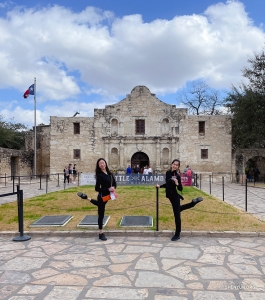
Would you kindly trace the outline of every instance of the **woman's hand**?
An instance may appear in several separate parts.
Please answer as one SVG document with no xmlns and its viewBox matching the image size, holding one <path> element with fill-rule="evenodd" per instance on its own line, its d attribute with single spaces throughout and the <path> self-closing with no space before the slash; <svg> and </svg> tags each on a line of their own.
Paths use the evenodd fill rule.
<svg viewBox="0 0 265 300">
<path fill-rule="evenodd" d="M 115 190 L 115 188 L 114 187 L 110 187 L 109 190 L 110 192 L 114 192 Z"/>
<path fill-rule="evenodd" d="M 160 185 L 156 184 L 155 188 L 156 186 L 156 188 L 160 188 Z"/>
<path fill-rule="evenodd" d="M 176 186 L 178 186 L 178 181 L 175 177 L 173 180 L 174 181 Z"/>
</svg>

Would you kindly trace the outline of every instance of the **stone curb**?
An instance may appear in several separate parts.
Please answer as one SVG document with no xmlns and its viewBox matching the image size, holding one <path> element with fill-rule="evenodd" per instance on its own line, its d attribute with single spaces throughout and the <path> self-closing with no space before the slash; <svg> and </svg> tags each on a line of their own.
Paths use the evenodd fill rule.
<svg viewBox="0 0 265 300">
<path fill-rule="evenodd" d="M 265 237 L 265 232 L 248 232 L 226 231 L 221 232 L 217 231 L 181 231 L 181 237 L 186 237 L 190 236 L 197 237 L 213 237 L 222 238 L 245 237 Z M 77 237 L 81 238 L 94 237 L 98 235 L 98 230 L 87 230 L 83 231 L 27 231 L 23 234 L 32 237 Z M 157 231 L 143 230 L 111 230 L 113 231 L 104 230 L 106 235 L 116 237 L 122 236 L 149 237 L 171 237 L 174 233 L 174 231 L 168 230 Z M 0 237 L 7 237 L 5 236 L 15 237 L 19 235 L 19 232 L 13 231 L 0 231 Z"/>
</svg>

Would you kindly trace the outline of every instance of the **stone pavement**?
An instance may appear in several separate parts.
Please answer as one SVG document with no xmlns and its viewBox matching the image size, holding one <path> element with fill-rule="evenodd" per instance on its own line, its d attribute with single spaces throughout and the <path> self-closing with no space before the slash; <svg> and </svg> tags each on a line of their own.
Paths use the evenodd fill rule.
<svg viewBox="0 0 265 300">
<path fill-rule="evenodd" d="M 0 299 L 18 300 L 45 299 L 43 300 L 60 299 L 66 300 L 83 299 L 136 299 L 175 300 L 202 299 L 227 300 L 238 299 L 247 300 L 251 299 L 258 300 L 265 299 L 265 236 L 257 234 L 241 236 L 227 233 L 219 236 L 195 235 L 184 235 L 178 242 L 171 242 L 169 237 L 164 236 L 156 237 L 149 234 L 138 236 L 115 236 L 109 233 L 107 242 L 99 241 L 95 233 L 94 237 L 76 235 L 72 233 L 42 236 L 33 235 L 31 240 L 24 242 L 13 242 L 9 235 L 0 234 Z"/>
<path fill-rule="evenodd" d="M 36 232 L 24 233 L 31 236 L 30 240 L 22 242 L 15 242 L 11 239 L 19 234 L 15 232 L 0 232 L 0 299 L 18 300 L 61 299 L 65 300 L 86 299 L 144 299 L 167 300 L 201 299 L 228 300 L 232 299 L 253 300 L 265 299 L 265 233 L 211 232 L 183 232 L 180 240 L 176 242 L 169 241 L 173 232 L 166 231 L 161 232 L 147 231 L 114 231 L 106 233 L 108 240 L 104 242 L 98 240 L 97 231 L 60 231 Z M 234 184 L 226 184 L 225 191 L 225 201 L 244 210 L 245 204 L 244 187 Z M 249 201 L 248 208 L 254 214 L 265 219 L 262 213 L 265 193 L 264 189 L 256 189 L 250 192 L 254 195 Z M 25 198 L 35 196 L 38 189 L 23 186 Z M 222 187 L 212 185 L 212 194 L 222 200 Z M 209 194 L 209 187 L 207 184 L 201 188 Z M 43 190 L 38 193 L 47 192 Z"/>
<path fill-rule="evenodd" d="M 34 197 L 39 195 L 46 194 L 47 189 L 47 193 L 52 192 L 59 191 L 65 189 L 72 188 L 70 187 L 75 187 L 78 185 L 72 184 L 65 184 L 61 181 L 58 187 L 58 183 L 55 179 L 54 181 L 50 181 L 48 182 L 48 186 L 46 188 L 46 182 L 42 182 L 41 186 L 39 182 L 35 182 L 33 181 L 29 183 L 22 182 L 19 189 L 23 190 L 23 198 L 26 199 Z M 6 187 L 3 183 L 1 183 L 0 188 L 0 194 L 12 193 L 13 191 L 13 186 L 10 182 Z M 12 196 L 0 197 L 0 205 L 6 203 L 12 202 L 17 200 L 17 195 L 10 195 Z M 15 188 L 14 189 L 16 193 L 17 189 L 16 185 L 15 184 Z"/>
<path fill-rule="evenodd" d="M 262 188 L 247 186 L 247 213 L 248 213 L 261 220 L 265 221 L 265 188 Z M 241 210 L 246 211 L 246 189 L 245 185 L 238 184 L 232 183 L 224 183 L 224 201 Z M 211 195 L 215 196 L 221 200 L 223 200 L 223 191 L 222 184 L 218 183 L 211 183 Z M 210 195 L 210 186 L 208 182 L 202 182 L 201 189 L 202 190 Z"/>
</svg>

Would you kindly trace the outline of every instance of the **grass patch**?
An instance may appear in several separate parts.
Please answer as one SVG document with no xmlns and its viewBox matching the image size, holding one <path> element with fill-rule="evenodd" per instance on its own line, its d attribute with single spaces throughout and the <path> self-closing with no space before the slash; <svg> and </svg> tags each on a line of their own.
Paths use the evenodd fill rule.
<svg viewBox="0 0 265 300">
<path fill-rule="evenodd" d="M 200 196 L 205 200 L 193 208 L 182 212 L 182 230 L 226 231 L 226 230 L 265 232 L 265 222 L 259 220 L 243 212 L 224 202 L 193 187 L 184 187 L 183 195 L 185 199 L 181 204 L 189 202 L 194 198 Z M 43 216 L 72 214 L 72 220 L 63 227 L 41 227 L 37 230 L 88 230 L 77 227 L 78 223 L 87 215 L 97 215 L 97 207 L 93 205 L 89 202 L 80 198 L 76 195 L 78 191 L 85 193 L 91 198 L 96 199 L 97 195 L 93 186 L 83 186 L 78 188 L 76 187 L 61 191 L 51 193 L 24 200 L 24 230 L 29 231 L 37 229 L 29 226 Z M 106 206 L 106 210 L 105 214 L 111 216 L 106 229 L 113 230 L 126 229 L 126 227 L 120 227 L 119 225 L 123 216 L 152 216 L 154 224 L 152 228 L 142 228 L 145 230 L 156 230 L 156 189 L 152 186 L 125 186 L 117 188 L 118 198 L 114 201 L 109 201 Z M 159 189 L 159 230 L 175 230 L 174 218 L 171 205 L 168 199 L 166 198 L 164 189 Z M 1 230 L 18 230 L 17 204 L 15 200 L 15 202 L 0 205 L 0 226 Z M 128 228 L 138 230 L 140 228 Z"/>
</svg>

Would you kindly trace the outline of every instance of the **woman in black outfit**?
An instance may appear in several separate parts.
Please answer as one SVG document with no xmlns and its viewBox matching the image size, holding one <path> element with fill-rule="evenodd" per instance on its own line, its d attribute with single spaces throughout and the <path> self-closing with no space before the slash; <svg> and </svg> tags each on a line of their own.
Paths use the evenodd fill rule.
<svg viewBox="0 0 265 300">
<path fill-rule="evenodd" d="M 199 197 L 195 199 L 194 199 L 189 203 L 180 206 L 180 198 L 183 199 L 183 197 L 182 196 L 178 194 L 177 190 L 182 191 L 183 189 L 180 176 L 178 173 L 180 165 L 180 161 L 178 159 L 174 159 L 172 162 L 171 168 L 170 170 L 166 172 L 166 183 L 160 186 L 157 183 L 156 187 L 158 188 L 163 187 L 161 188 L 166 188 L 166 197 L 170 200 L 173 210 L 175 220 L 175 224 L 176 228 L 175 234 L 171 239 L 172 241 L 176 241 L 180 238 L 181 226 L 181 217 L 180 215 L 181 211 L 194 207 L 195 205 L 203 200 L 203 198 Z"/>
<path fill-rule="evenodd" d="M 95 189 L 98 193 L 98 195 L 97 200 L 92 199 L 87 197 L 87 195 L 80 192 L 76 194 L 83 199 L 88 199 L 93 204 L 97 206 L 98 206 L 98 217 L 99 235 L 99 239 L 106 241 L 107 239 L 102 230 L 105 210 L 105 206 L 107 202 L 103 202 L 102 197 L 110 194 L 110 192 L 114 192 L 116 188 L 116 183 L 115 179 L 113 175 L 110 171 L 104 158 L 100 158 L 97 160 L 95 173 L 96 181 Z"/>
</svg>

